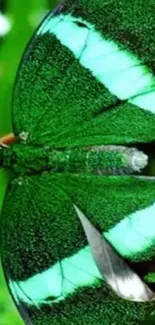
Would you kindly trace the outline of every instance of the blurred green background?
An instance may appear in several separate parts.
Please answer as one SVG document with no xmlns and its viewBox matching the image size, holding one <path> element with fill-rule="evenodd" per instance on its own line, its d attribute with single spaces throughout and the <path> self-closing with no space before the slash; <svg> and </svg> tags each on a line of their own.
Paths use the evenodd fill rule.
<svg viewBox="0 0 155 325">
<path fill-rule="evenodd" d="M 25 1 L 17 0 L 0 0 L 0 136 L 12 131 L 11 116 L 11 99 L 14 80 L 18 65 L 25 47 L 30 38 L 34 32 L 37 26 L 49 10 L 53 9 L 60 0 L 29 0 Z M 9 295 L 4 279 L 2 269 L 0 263 L 0 325 L 22 325 L 23 323 Z M 8 175 L 2 169 L 0 172 L 0 208 L 1 210 L 4 195 L 8 181 Z M 11 26 L 9 31 L 4 35 L 2 36 L 7 23 L 3 20 L 7 18 Z"/>
</svg>

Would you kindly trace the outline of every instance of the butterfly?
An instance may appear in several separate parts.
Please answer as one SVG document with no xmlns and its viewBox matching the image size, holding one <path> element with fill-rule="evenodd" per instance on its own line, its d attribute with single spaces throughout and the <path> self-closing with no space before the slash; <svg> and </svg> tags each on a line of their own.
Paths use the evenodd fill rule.
<svg viewBox="0 0 155 325">
<path fill-rule="evenodd" d="M 14 133 L 1 139 L 0 165 L 11 173 L 11 179 L 4 200 L 1 219 L 1 254 L 4 272 L 10 292 L 26 324 L 30 325 L 53 324 L 86 325 L 137 324 L 154 315 L 154 289 L 155 275 L 154 264 L 149 262 L 154 259 L 155 217 L 155 178 L 149 171 L 149 167 L 154 158 L 155 131 L 154 84 L 154 52 L 155 44 L 152 35 L 154 26 L 153 3 L 149 0 L 150 6 L 141 0 L 135 3 L 122 1 L 66 0 L 47 16 L 36 31 L 25 52 L 18 71 L 13 92 L 12 116 Z"/>
</svg>

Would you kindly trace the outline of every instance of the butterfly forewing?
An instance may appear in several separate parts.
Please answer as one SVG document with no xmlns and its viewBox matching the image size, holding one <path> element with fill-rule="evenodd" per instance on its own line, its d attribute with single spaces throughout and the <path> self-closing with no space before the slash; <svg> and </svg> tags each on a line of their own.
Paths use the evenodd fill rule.
<svg viewBox="0 0 155 325">
<path fill-rule="evenodd" d="M 70 7 L 67 1 L 55 12 L 48 15 L 34 36 L 24 56 L 19 69 L 15 85 L 13 103 L 13 121 L 15 134 L 19 135 L 24 132 L 27 134 L 27 142 L 38 144 L 48 144 L 58 147 L 105 144 L 114 144 L 138 142 L 147 142 L 153 140 L 155 131 L 155 122 L 154 111 L 152 102 L 154 94 L 154 78 L 148 68 L 142 64 L 141 59 L 134 51 L 132 47 L 128 48 L 112 35 L 107 37 L 106 27 L 100 17 L 101 29 L 97 27 L 91 15 L 87 14 L 79 3 L 74 1 Z M 106 12 L 106 6 L 102 5 L 102 18 Z M 98 4 L 95 9 L 98 10 Z M 90 8 L 88 4 L 88 13 Z"/>
</svg>

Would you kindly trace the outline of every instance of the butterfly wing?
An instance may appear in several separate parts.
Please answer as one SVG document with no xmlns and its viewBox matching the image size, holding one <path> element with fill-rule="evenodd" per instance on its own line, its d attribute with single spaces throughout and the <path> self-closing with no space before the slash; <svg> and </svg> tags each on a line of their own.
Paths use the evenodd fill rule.
<svg viewBox="0 0 155 325">
<path fill-rule="evenodd" d="M 74 323 L 78 325 L 83 321 L 89 325 L 91 320 L 98 324 L 102 323 L 110 325 L 114 317 L 120 320 L 120 324 L 131 324 L 131 319 L 137 325 L 137 317 L 144 317 L 147 313 L 146 305 L 123 301 L 113 292 L 107 284 L 94 259 L 87 241 L 84 230 L 76 209 L 75 204 L 95 226 L 112 244 L 123 255 L 120 247 L 115 244 L 116 233 L 120 238 L 119 222 L 123 218 L 127 224 L 131 223 L 128 227 L 128 243 L 124 242 L 127 260 L 135 260 L 138 254 L 149 259 L 152 252 L 150 243 L 144 247 L 148 238 L 142 235 L 142 228 L 136 229 L 137 215 L 135 211 L 139 210 L 141 214 L 138 218 L 139 222 L 143 216 L 143 210 L 150 207 L 154 207 L 154 183 L 147 180 L 139 180 L 128 177 L 124 179 L 117 177 L 112 181 L 111 177 L 92 176 L 84 175 L 79 176 L 75 175 L 42 173 L 42 175 L 32 176 L 24 176 L 19 179 L 15 179 L 10 185 L 5 200 L 2 213 L 2 226 L 1 241 L 3 266 L 6 274 L 8 284 L 17 305 L 27 324 L 41 324 L 40 322 L 50 324 L 51 318 L 57 324 Z M 130 228 L 134 234 L 137 230 L 136 237 L 143 238 L 144 243 L 137 241 L 137 251 L 130 251 L 132 238 Z M 128 319 L 124 316 L 128 308 Z M 112 235 L 112 230 L 115 230 L 115 239 Z M 153 214 L 149 215 L 150 221 Z"/>
<path fill-rule="evenodd" d="M 75 204 L 116 249 L 124 257 L 131 261 L 148 260 L 154 253 L 154 181 L 134 178 L 105 177 L 86 175 L 46 174 L 29 177 L 25 176 L 20 180 L 14 180 L 7 194 L 3 210 L 3 231 L 2 242 L 4 267 L 8 276 L 8 283 L 18 305 L 24 305 L 33 325 L 51 324 L 51 320 L 56 324 L 90 324 L 103 324 L 110 325 L 115 322 L 121 324 L 137 325 L 139 317 L 143 318 L 154 307 L 152 303 L 148 306 L 120 300 L 111 290 L 102 277 L 90 251 L 83 228 L 76 212 Z M 136 28 L 132 29 L 132 1 L 128 4 L 123 0 L 118 9 L 115 2 L 99 2 L 78 0 L 74 3 L 68 0 L 56 11 L 48 16 L 38 30 L 27 49 L 22 61 L 15 85 L 13 105 L 13 121 L 15 133 L 28 143 L 39 145 L 50 145 L 58 148 L 88 145 L 121 144 L 153 141 L 155 132 L 154 97 L 154 61 L 154 41 L 149 30 L 150 21 L 154 19 L 153 12 L 148 5 L 140 6 L 134 6 Z M 145 6 L 147 21 L 142 18 Z M 146 222 L 146 214 L 150 221 L 148 226 Z"/>
<path fill-rule="evenodd" d="M 101 274 L 106 280 L 110 287 L 115 291 L 117 295 L 124 299 L 144 302 L 154 300 L 155 298 L 154 292 L 150 290 L 138 276 L 127 264 L 115 251 L 111 246 L 105 239 L 103 235 L 96 229 L 82 212 L 76 205 L 75 207 L 76 211 L 79 218 L 83 227 L 89 244 L 91 249 L 92 254 Z"/>
<path fill-rule="evenodd" d="M 91 7 L 90 2 L 81 0 L 74 2 L 65 1 L 55 12 L 48 15 L 34 36 L 27 49 L 20 66 L 15 84 L 13 104 L 13 117 L 14 131 L 16 135 L 24 134 L 28 143 L 51 145 L 57 147 L 110 144 L 120 144 L 136 142 L 146 142 L 154 140 L 155 129 L 154 90 L 154 77 L 145 57 L 147 51 L 142 43 L 134 48 L 130 34 L 124 32 L 123 36 L 119 39 L 118 34 L 110 29 L 110 20 L 105 24 L 103 17 L 112 15 L 111 11 L 107 14 L 108 5 L 97 3 Z M 130 9 L 130 4 L 122 3 L 122 12 Z M 98 9 L 100 13 L 96 23 L 94 16 Z M 122 16 L 121 21 L 122 27 L 127 16 Z M 144 34 L 148 28 L 143 23 Z M 138 13 L 136 24 L 140 24 Z M 144 49 L 144 58 L 141 54 Z"/>
</svg>

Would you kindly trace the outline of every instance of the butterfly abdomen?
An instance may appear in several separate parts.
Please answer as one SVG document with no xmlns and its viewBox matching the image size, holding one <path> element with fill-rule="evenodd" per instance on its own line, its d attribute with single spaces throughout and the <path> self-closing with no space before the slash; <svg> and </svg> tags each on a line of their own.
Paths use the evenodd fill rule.
<svg viewBox="0 0 155 325">
<path fill-rule="evenodd" d="M 80 173 L 82 172 L 104 174 L 129 174 L 141 171 L 147 164 L 147 156 L 142 152 L 135 148 L 128 148 L 124 146 L 117 146 L 113 145 L 107 146 L 97 146 L 83 147 L 59 150 L 53 149 L 50 147 L 42 146 L 33 146 L 22 144 L 16 144 L 11 147 L 3 148 L 3 167 L 12 169 L 19 174 L 25 173 L 26 174 L 31 174 L 35 172 L 49 171 L 58 172 Z"/>
<path fill-rule="evenodd" d="M 141 152 L 134 148 L 129 148 L 122 146 L 118 146 L 113 145 L 109 146 L 95 146 L 66 150 L 61 152 L 56 150 L 55 155 L 56 158 L 55 163 L 55 167 L 60 170 L 60 169 L 64 170 L 68 172 L 82 172 L 104 174 L 121 174 L 119 173 L 129 174 L 134 172 L 139 171 L 146 166 L 147 162 L 147 156 Z M 51 156 L 53 160 L 53 152 Z"/>
</svg>

